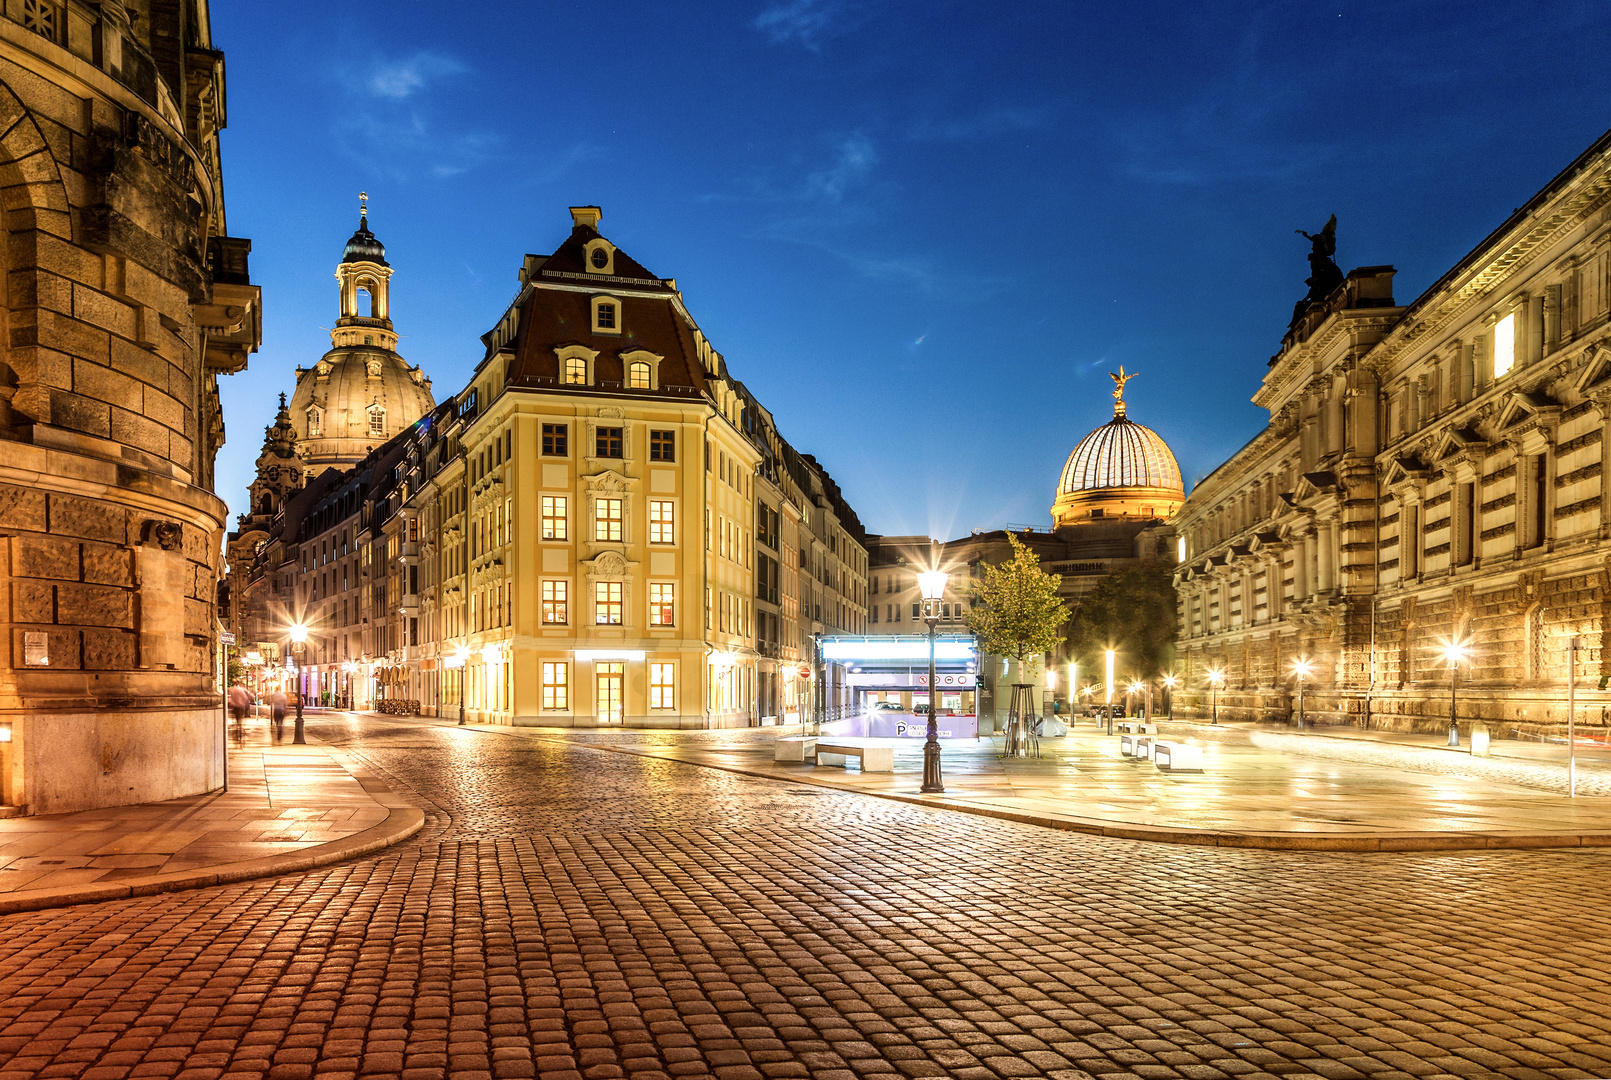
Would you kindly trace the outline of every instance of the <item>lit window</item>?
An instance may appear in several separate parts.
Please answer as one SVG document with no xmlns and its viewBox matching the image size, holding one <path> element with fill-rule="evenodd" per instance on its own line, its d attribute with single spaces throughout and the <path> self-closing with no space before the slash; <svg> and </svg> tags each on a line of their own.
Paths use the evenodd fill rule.
<svg viewBox="0 0 1611 1080">
<path fill-rule="evenodd" d="M 309 437 L 316 437 L 320 435 L 321 431 L 321 414 L 319 409 L 315 408 L 310 408 L 307 412 L 307 428 Z"/>
<path fill-rule="evenodd" d="M 597 327 L 602 330 L 614 330 L 616 326 L 616 306 L 611 303 L 600 303 L 596 308 Z"/>
<path fill-rule="evenodd" d="M 566 540 L 568 536 L 567 520 L 568 516 L 568 497 L 544 495 L 541 499 L 542 523 L 542 539 L 547 540 Z"/>
<path fill-rule="evenodd" d="M 1494 373 L 1495 379 L 1504 376 L 1513 368 L 1515 357 L 1514 339 L 1515 317 L 1512 313 L 1497 322 L 1494 329 L 1493 344 Z"/>
<path fill-rule="evenodd" d="M 649 444 L 649 457 L 651 461 L 660 461 L 671 462 L 675 460 L 675 431 L 669 430 L 651 430 Z"/>
<path fill-rule="evenodd" d="M 622 625 L 622 595 L 623 585 L 619 582 L 595 582 L 596 623 L 600 625 Z"/>
<path fill-rule="evenodd" d="M 568 582 L 561 580 L 546 580 L 542 583 L 542 620 L 544 624 L 563 625 L 568 622 Z"/>
<path fill-rule="evenodd" d="M 655 544 L 671 544 L 675 542 L 675 505 L 672 501 L 652 500 L 649 503 L 649 542 Z"/>
<path fill-rule="evenodd" d="M 650 372 L 649 365 L 640 361 L 629 364 L 628 387 L 635 389 L 650 389 Z"/>
<path fill-rule="evenodd" d="M 675 608 L 674 599 L 675 585 L 671 583 L 649 583 L 649 621 L 651 626 L 675 626 Z"/>
<path fill-rule="evenodd" d="M 650 663 L 649 703 L 650 709 L 671 709 L 675 707 L 675 665 L 671 663 Z"/>
<path fill-rule="evenodd" d="M 598 427 L 596 431 L 596 437 L 595 456 L 603 458 L 623 458 L 623 427 Z"/>
<path fill-rule="evenodd" d="M 565 361 L 564 383 L 575 385 L 585 385 L 587 381 L 586 374 L 586 362 L 583 358 L 573 357 Z"/>
<path fill-rule="evenodd" d="M 595 526 L 595 540 L 600 541 L 620 542 L 622 538 L 622 515 L 623 500 L 616 498 L 601 498 L 596 501 Z"/>
<path fill-rule="evenodd" d="M 385 429 L 385 410 L 377 406 L 372 408 L 368 411 L 369 431 L 370 436 L 383 436 Z"/>
<path fill-rule="evenodd" d="M 542 662 L 542 707 L 546 710 L 568 710 L 568 662 Z"/>
<path fill-rule="evenodd" d="M 374 339 L 373 335 L 364 335 L 364 344 L 371 347 L 374 343 Z"/>
<path fill-rule="evenodd" d="M 546 456 L 565 456 L 568 452 L 568 425 L 560 424 L 542 424 L 542 453 Z"/>
</svg>

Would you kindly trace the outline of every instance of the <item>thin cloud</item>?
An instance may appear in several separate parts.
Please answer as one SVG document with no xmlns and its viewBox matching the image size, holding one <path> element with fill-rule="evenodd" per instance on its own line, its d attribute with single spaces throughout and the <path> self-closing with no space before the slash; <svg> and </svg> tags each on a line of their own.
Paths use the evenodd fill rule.
<svg viewBox="0 0 1611 1080">
<path fill-rule="evenodd" d="M 844 11 L 843 5 L 835 0 L 787 0 L 781 3 L 774 3 L 752 21 L 753 28 L 765 34 L 776 44 L 797 44 L 812 51 L 819 51 L 823 39 L 839 32 Z"/>
<path fill-rule="evenodd" d="M 469 72 L 468 67 L 453 58 L 422 51 L 404 59 L 376 61 L 365 83 L 366 89 L 374 96 L 395 100 L 407 99 L 426 89 L 432 83 L 445 77 Z"/>
</svg>

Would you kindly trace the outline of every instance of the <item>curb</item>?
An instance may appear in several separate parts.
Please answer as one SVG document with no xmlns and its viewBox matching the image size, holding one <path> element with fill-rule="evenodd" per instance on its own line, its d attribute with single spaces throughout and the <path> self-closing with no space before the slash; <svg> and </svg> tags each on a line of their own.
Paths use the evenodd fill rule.
<svg viewBox="0 0 1611 1080">
<path fill-rule="evenodd" d="M 123 879 L 114 884 L 92 883 L 77 887 L 20 891 L 0 896 L 0 915 L 146 896 L 240 882 L 314 869 L 383 850 L 419 832 L 424 827 L 425 811 L 399 802 L 390 788 L 370 792 L 369 786 L 380 783 L 371 775 L 357 772 L 344 759 L 339 762 L 361 782 L 377 803 L 389 809 L 385 820 L 353 835 L 300 851 L 217 865 L 206 870 Z M 336 760 L 347 757 L 324 747 Z"/>
</svg>

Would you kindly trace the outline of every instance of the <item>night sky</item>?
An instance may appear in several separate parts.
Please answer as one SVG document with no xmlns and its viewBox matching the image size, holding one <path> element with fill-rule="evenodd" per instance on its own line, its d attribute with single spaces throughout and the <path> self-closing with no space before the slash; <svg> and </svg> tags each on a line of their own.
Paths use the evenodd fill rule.
<svg viewBox="0 0 1611 1080">
<path fill-rule="evenodd" d="M 977 3 L 811 0 L 741 3 L 327 3 L 213 0 L 214 42 L 227 53 L 226 200 L 231 234 L 253 239 L 252 279 L 264 288 L 264 345 L 245 374 L 221 379 L 228 438 L 217 487 L 237 513 L 278 394 L 327 349 L 338 302 L 333 274 L 364 189 L 393 269 L 392 310 L 404 356 L 430 374 L 438 401 L 458 391 L 482 353 L 479 339 L 512 300 L 523 253 L 549 254 L 569 233 L 568 205 L 602 205 L 601 232 L 656 274 L 676 278 L 695 319 L 795 445 L 828 468 L 870 532 L 955 536 L 1016 522 L 1046 527 L 1059 471 L 1077 439 L 1112 415 L 1110 369 L 1140 372 L 1126 393 L 1131 415 L 1170 442 L 1191 485 L 1259 431 L 1266 414 L 1249 403 L 1308 275 L 1303 237 L 1337 214 L 1340 266 L 1395 264 L 1397 302 L 1411 301 L 1611 125 L 1611 4 L 1585 3 Z"/>
</svg>

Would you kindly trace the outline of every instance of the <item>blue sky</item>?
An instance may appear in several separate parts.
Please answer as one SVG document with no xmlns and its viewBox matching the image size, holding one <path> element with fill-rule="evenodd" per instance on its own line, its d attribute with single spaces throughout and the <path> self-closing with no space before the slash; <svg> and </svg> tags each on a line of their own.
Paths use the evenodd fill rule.
<svg viewBox="0 0 1611 1080">
<path fill-rule="evenodd" d="M 1308 275 L 1303 238 L 1337 213 L 1340 265 L 1395 264 L 1399 303 L 1417 295 L 1611 125 L 1611 81 L 1603 74 L 1611 7 L 1602 3 L 1113 3 L 784 0 L 721 3 L 488 3 L 460 7 L 410 0 L 368 6 L 212 0 L 215 43 L 227 53 L 226 201 L 232 234 L 253 238 L 252 275 L 264 290 L 264 344 L 247 373 L 221 380 L 229 440 L 220 457 L 217 489 L 237 513 L 278 394 L 327 349 L 337 298 L 333 272 L 364 189 L 394 270 L 392 308 L 404 356 L 430 374 L 439 400 L 458 390 L 481 353 L 478 339 L 512 299 L 523 253 L 548 254 L 569 232 L 568 205 L 602 205 L 602 232 L 659 276 L 676 277 L 695 318 L 795 444 L 829 468 L 870 532 L 952 535 L 1014 523 L 1046 525 L 1059 471 L 1078 438 L 1111 416 L 1111 369 L 1140 372 L 1127 391 L 1131 417 L 1161 432 L 1193 483 L 1259 430 L 1266 415 L 1249 403 Z"/>
</svg>

